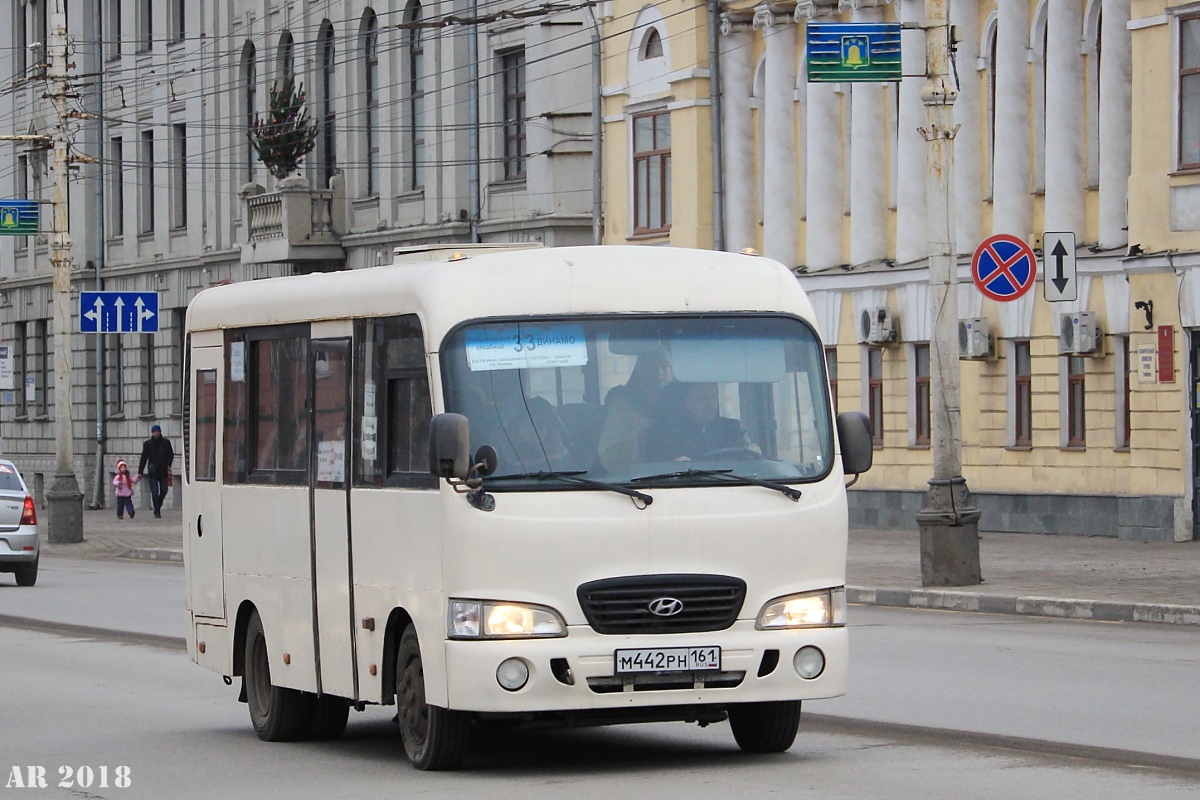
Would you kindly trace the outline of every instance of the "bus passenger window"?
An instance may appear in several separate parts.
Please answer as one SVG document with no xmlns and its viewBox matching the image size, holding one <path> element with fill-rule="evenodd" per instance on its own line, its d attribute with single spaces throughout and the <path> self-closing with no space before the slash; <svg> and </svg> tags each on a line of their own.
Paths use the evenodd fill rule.
<svg viewBox="0 0 1200 800">
<path fill-rule="evenodd" d="M 195 439 L 195 479 L 201 481 L 214 481 L 216 477 L 217 402 L 217 370 L 198 370 L 196 374 Z"/>
<path fill-rule="evenodd" d="M 432 407 L 422 331 L 416 315 L 398 317 L 361 321 L 354 326 L 357 351 L 354 434 L 356 438 L 355 483 L 361 486 L 403 485 L 436 487 L 436 481 L 428 473 L 428 438 Z"/>
</svg>

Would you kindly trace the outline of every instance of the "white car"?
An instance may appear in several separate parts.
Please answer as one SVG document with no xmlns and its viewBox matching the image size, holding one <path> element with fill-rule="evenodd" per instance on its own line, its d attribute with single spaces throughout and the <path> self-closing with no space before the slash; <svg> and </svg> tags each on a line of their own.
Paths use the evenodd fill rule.
<svg viewBox="0 0 1200 800">
<path fill-rule="evenodd" d="M 0 573 L 14 572 L 18 586 L 32 586 L 36 583 L 40 553 L 40 544 L 35 503 L 16 466 L 10 461 L 0 460 Z"/>
</svg>

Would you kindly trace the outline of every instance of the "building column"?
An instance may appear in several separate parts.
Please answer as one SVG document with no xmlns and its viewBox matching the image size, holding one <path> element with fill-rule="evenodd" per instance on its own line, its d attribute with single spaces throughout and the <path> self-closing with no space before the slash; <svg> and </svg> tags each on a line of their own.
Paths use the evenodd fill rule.
<svg viewBox="0 0 1200 800">
<path fill-rule="evenodd" d="M 975 65 L 979 57 L 979 0 L 951 0 L 950 14 L 953 24 L 964 33 L 957 50 L 957 61 L 960 78 L 959 94 L 953 107 L 954 121 L 960 128 L 954 140 L 955 220 L 958 253 L 972 253 L 982 240 L 982 223 L 983 179 L 980 142 L 981 134 L 981 95 Z M 923 18 L 923 3 L 917 1 L 918 12 Z"/>
<path fill-rule="evenodd" d="M 850 186 L 851 220 L 850 260 L 853 265 L 882 260 L 887 257 L 887 190 L 889 182 L 884 147 L 886 126 L 884 120 L 884 92 L 890 90 L 890 84 L 854 83 L 851 90 L 851 182 Z M 878 23 L 883 19 L 880 6 L 890 0 L 839 0 L 839 12 L 850 8 L 854 23 Z"/>
<path fill-rule="evenodd" d="M 1131 165 L 1131 35 L 1127 27 L 1130 17 L 1130 0 L 1103 0 L 1101 15 L 1101 57 L 1099 69 L 1099 245 L 1103 248 L 1122 247 L 1128 243 L 1127 191 Z"/>
<path fill-rule="evenodd" d="M 763 212 L 763 254 L 791 268 L 797 266 L 798 191 L 795 122 L 796 28 L 787 16 L 777 15 L 769 2 L 754 7 L 753 27 L 763 31 L 766 53 L 765 72 L 763 177 L 765 201 Z"/>
<path fill-rule="evenodd" d="M 842 248 L 843 203 L 842 198 L 842 156 L 841 107 L 835 84 L 825 83 L 807 83 L 805 154 L 806 197 L 806 246 L 804 264 L 810 272 L 828 269 L 843 263 Z M 820 6 L 813 0 L 797 2 L 795 21 L 809 21 L 820 14 L 834 11 L 832 7 Z"/>
<path fill-rule="evenodd" d="M 902 264 L 926 258 L 929 252 L 926 207 L 926 144 L 918 129 L 925 126 L 925 110 L 921 97 L 921 89 L 924 83 L 924 36 L 921 30 L 904 30 L 902 34 L 902 70 L 904 77 L 900 84 L 896 151 L 897 167 L 896 260 Z M 924 0 L 900 0 L 900 22 L 918 22 L 924 19 Z"/>
<path fill-rule="evenodd" d="M 1046 174 L 1045 179 L 1045 230 L 1073 232 L 1079 241 L 1083 238 L 1085 221 L 1084 214 L 1085 169 L 1083 153 L 1084 135 L 1082 56 L 1080 50 L 1082 27 L 1082 10 L 1078 1 L 1052 2 L 1048 4 L 1045 123 Z"/>
<path fill-rule="evenodd" d="M 753 88 L 753 37 L 748 23 L 733 19 L 728 12 L 721 15 L 720 51 L 722 116 L 721 125 L 725 199 L 725 248 L 733 252 L 757 245 L 755 181 L 753 121 L 751 111 L 751 99 Z"/>
<path fill-rule="evenodd" d="M 996 70 L 995 133 L 993 169 L 993 233 L 1004 233 L 1026 238 L 1031 231 L 1031 204 L 1028 60 L 1028 11 L 1026 3 L 1011 1 L 998 3 L 997 62 L 992 68 Z"/>
</svg>

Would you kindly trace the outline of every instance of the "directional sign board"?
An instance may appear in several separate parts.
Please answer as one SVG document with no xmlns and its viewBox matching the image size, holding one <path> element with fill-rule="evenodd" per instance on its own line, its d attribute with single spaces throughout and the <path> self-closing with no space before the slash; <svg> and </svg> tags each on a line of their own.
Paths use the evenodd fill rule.
<svg viewBox="0 0 1200 800">
<path fill-rule="evenodd" d="M 159 331 L 159 296 L 157 292 L 83 291 L 80 296 L 80 331 L 84 333 L 153 333 Z"/>
<path fill-rule="evenodd" d="M 1075 233 L 1071 232 L 1045 232 L 1043 238 L 1044 282 L 1044 298 L 1049 302 L 1076 301 L 1077 295 Z"/>
<path fill-rule="evenodd" d="M 807 82 L 896 82 L 901 80 L 901 27 L 899 23 L 826 23 L 808 22 L 807 27 Z"/>
<path fill-rule="evenodd" d="M 1029 291 L 1036 279 L 1037 259 L 1029 245 L 1018 237 L 1006 234 L 997 234 L 983 241 L 976 250 L 972 258 L 972 279 L 978 289 L 988 298 L 1003 302 L 1018 299 Z"/>
<path fill-rule="evenodd" d="M 9 235 L 24 236 L 37 234 L 39 229 L 39 206 L 37 200 L 13 199 L 0 199 L 0 235 Z"/>
</svg>

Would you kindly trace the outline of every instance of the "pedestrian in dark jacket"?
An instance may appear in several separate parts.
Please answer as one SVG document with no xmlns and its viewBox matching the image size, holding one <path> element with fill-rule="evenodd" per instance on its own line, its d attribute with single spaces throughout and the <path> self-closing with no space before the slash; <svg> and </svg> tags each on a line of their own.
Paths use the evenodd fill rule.
<svg viewBox="0 0 1200 800">
<path fill-rule="evenodd" d="M 168 489 L 173 461 L 175 455 L 170 441 L 162 435 L 160 426 L 156 424 L 151 427 L 151 437 L 144 442 L 137 474 L 146 476 L 150 487 L 155 518 L 161 518 L 161 507 Z"/>
</svg>

